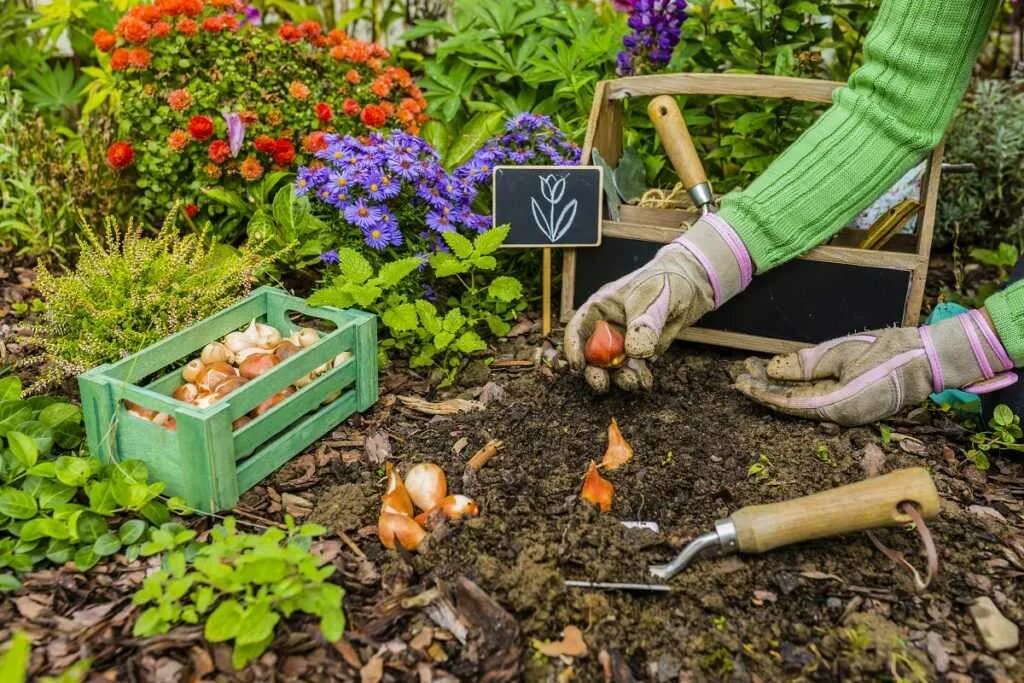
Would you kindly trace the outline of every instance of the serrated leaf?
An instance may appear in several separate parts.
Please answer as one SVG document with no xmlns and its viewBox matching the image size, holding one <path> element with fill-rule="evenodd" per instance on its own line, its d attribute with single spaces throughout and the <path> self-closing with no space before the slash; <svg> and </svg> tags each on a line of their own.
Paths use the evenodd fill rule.
<svg viewBox="0 0 1024 683">
<path fill-rule="evenodd" d="M 395 332 L 402 332 L 414 330 L 419 326 L 419 322 L 415 305 L 412 303 L 405 303 L 390 308 L 384 311 L 381 316 L 382 323 Z"/>
<path fill-rule="evenodd" d="M 498 250 L 505 241 L 510 230 L 510 225 L 502 225 L 486 231 L 477 236 L 474 241 L 474 249 L 478 255 L 484 255 L 491 254 Z"/>
<path fill-rule="evenodd" d="M 387 263 L 382 266 L 378 273 L 378 280 L 381 285 L 387 288 L 392 288 L 398 285 L 410 274 L 420 267 L 421 261 L 418 257 L 409 257 Z"/>
<path fill-rule="evenodd" d="M 338 249 L 339 265 L 341 272 L 341 277 L 344 281 L 356 284 L 364 284 L 373 274 L 372 264 L 354 249 L 344 247 Z"/>
<path fill-rule="evenodd" d="M 455 231 L 443 233 L 442 237 L 457 258 L 462 259 L 468 259 L 473 253 L 473 243 L 466 237 L 456 232 Z"/>
<path fill-rule="evenodd" d="M 446 313 L 443 322 L 443 329 L 450 332 L 457 332 L 465 325 L 466 319 L 460 308 L 453 308 Z"/>
<path fill-rule="evenodd" d="M 469 330 L 460 335 L 455 344 L 457 350 L 464 354 L 470 354 L 479 352 L 487 349 L 487 345 L 479 335 L 475 331 Z"/>
<path fill-rule="evenodd" d="M 488 295 L 492 298 L 508 303 L 516 301 L 522 297 L 523 289 L 522 284 L 515 278 L 503 275 L 495 278 L 488 287 Z"/>
<path fill-rule="evenodd" d="M 235 599 L 227 599 L 220 603 L 208 617 L 204 631 L 204 637 L 211 642 L 223 642 L 233 639 L 238 633 L 241 623 L 243 612 L 241 605 Z"/>
</svg>

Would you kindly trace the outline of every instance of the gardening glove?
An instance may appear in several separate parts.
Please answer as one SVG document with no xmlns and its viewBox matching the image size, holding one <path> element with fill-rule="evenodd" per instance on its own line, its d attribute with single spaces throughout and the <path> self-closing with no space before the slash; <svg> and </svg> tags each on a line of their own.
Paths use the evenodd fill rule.
<svg viewBox="0 0 1024 683">
<path fill-rule="evenodd" d="M 1017 381 L 1012 362 L 986 316 L 980 310 L 973 311 L 920 328 L 890 328 L 839 338 L 793 353 L 776 356 L 770 360 L 752 358 L 747 360 L 747 373 L 736 379 L 735 388 L 755 401 L 781 412 L 801 417 L 827 420 L 846 426 L 862 425 L 893 415 L 905 407 L 925 400 L 930 393 L 958 387 L 979 394 L 1003 388 Z"/>
<path fill-rule="evenodd" d="M 697 221 L 686 233 L 662 248 L 651 261 L 632 273 L 605 285 L 578 309 L 566 328 L 564 351 L 573 370 L 583 370 L 587 383 L 598 393 L 607 392 L 612 382 L 624 390 L 649 389 L 653 384 L 653 375 L 644 360 L 663 353 L 684 326 L 689 326 L 748 286 L 753 274 L 753 264 L 743 243 L 730 226 L 717 215 L 709 214 Z M 584 352 L 586 343 L 599 319 L 624 328 L 626 361 L 619 368 L 611 370 L 587 365 Z"/>
</svg>

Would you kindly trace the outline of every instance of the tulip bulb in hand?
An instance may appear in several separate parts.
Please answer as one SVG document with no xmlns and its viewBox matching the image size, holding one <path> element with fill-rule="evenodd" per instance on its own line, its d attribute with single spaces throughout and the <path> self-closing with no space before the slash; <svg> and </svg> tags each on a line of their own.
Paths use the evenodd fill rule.
<svg viewBox="0 0 1024 683">
<path fill-rule="evenodd" d="M 624 338 L 622 332 L 605 321 L 599 320 L 595 325 L 594 331 L 586 342 L 584 352 L 586 361 L 590 365 L 603 368 L 617 368 L 625 361 Z"/>
</svg>

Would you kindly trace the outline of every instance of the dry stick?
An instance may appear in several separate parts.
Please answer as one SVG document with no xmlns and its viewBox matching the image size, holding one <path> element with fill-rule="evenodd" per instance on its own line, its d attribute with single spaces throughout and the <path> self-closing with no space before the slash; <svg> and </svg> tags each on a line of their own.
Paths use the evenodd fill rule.
<svg viewBox="0 0 1024 683">
<path fill-rule="evenodd" d="M 503 441 L 496 439 L 492 439 L 474 454 L 469 460 L 467 464 L 467 470 L 478 471 L 504 447 Z"/>
</svg>

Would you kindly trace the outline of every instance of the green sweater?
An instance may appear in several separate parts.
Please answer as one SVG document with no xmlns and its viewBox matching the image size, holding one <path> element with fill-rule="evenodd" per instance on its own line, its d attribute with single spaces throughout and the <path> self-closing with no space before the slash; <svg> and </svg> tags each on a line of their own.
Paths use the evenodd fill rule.
<svg viewBox="0 0 1024 683">
<path fill-rule="evenodd" d="M 749 187 L 726 195 L 721 202 L 721 214 L 743 239 L 759 271 L 767 270 L 791 259 L 828 239 L 923 159 L 941 139 L 967 87 L 972 69 L 1000 0 L 883 0 L 876 21 L 866 40 L 864 65 L 835 93 L 833 105 Z M 990 297 L 985 304 L 1008 351 L 1018 366 L 1024 365 L 1024 281 Z"/>
</svg>

